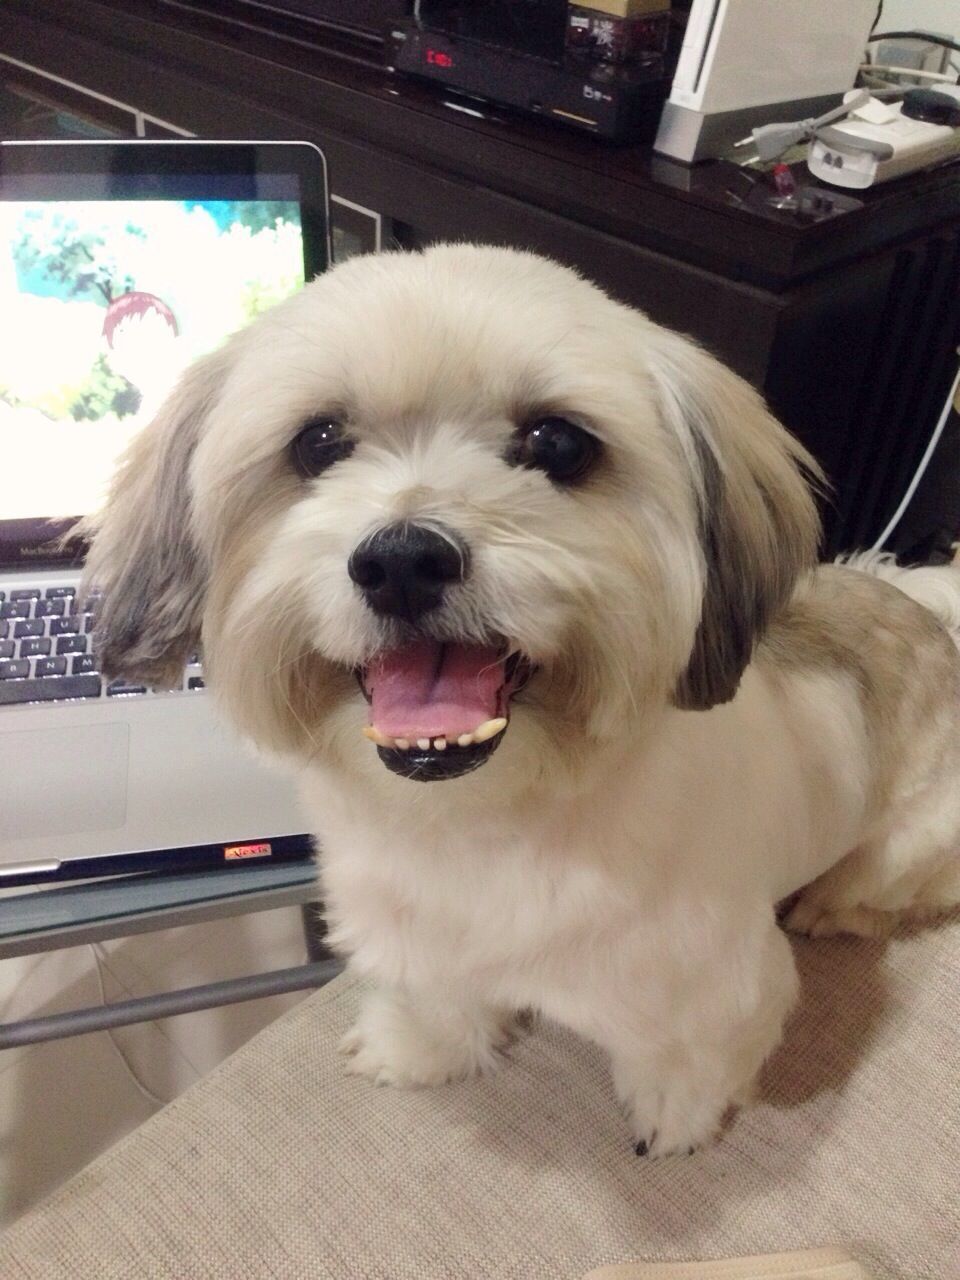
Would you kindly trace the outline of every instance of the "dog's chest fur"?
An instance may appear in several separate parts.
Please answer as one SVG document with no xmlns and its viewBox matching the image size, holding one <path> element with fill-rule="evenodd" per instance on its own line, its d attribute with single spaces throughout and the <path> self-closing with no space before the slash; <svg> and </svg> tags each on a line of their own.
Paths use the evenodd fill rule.
<svg viewBox="0 0 960 1280">
<path fill-rule="evenodd" d="M 334 944 L 351 956 L 353 965 L 385 982 L 419 985 L 451 982 L 486 987 L 491 998 L 519 998 L 516 988 L 526 974 L 540 991 L 559 958 L 596 946 L 598 939 L 629 929 L 635 910 L 622 886 L 592 848 L 580 821 L 547 822 L 526 828 L 493 816 L 485 823 L 440 826 L 418 822 L 415 811 L 382 824 L 375 819 L 327 821 L 323 838 L 322 879 Z"/>
<path fill-rule="evenodd" d="M 821 871 L 852 842 L 858 806 L 830 785 L 846 748 L 817 727 L 819 768 L 793 767 L 788 754 L 771 752 L 771 740 L 814 732 L 807 723 L 771 705 L 765 692 L 748 688 L 739 707 L 669 722 L 646 754 L 618 744 L 590 787 L 570 796 L 559 783 L 533 800 L 498 801 L 497 788 L 484 786 L 485 803 L 473 801 L 470 781 L 425 787 L 372 775 L 367 785 L 317 772 L 305 793 L 321 846 L 322 879 L 333 943 L 361 970 L 385 983 L 465 985 L 512 1004 L 533 1003 L 548 989 L 567 989 L 579 967 L 616 964 L 628 949 L 639 967 L 661 972 L 671 956 L 682 967 L 717 941 L 717 931 L 742 932 L 746 920 L 770 913 L 775 901 Z M 510 768 L 508 745 L 485 779 Z M 753 731 L 729 734 L 742 715 Z"/>
</svg>

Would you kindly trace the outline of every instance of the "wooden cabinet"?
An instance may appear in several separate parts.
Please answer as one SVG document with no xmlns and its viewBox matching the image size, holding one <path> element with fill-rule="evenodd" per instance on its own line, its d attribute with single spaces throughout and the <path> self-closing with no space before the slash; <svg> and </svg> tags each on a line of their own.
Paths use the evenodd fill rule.
<svg viewBox="0 0 960 1280">
<path fill-rule="evenodd" d="M 50 100 L 97 128 L 181 132 L 212 137 L 305 138 L 320 145 L 328 157 L 341 252 L 392 244 L 414 247 L 438 239 L 469 239 L 518 245 L 544 252 L 581 269 L 624 300 L 701 341 L 764 391 L 778 415 L 818 456 L 834 483 L 835 496 L 824 508 L 828 552 L 873 541 L 915 472 L 955 372 L 960 331 L 958 235 L 960 228 L 960 164 L 852 197 L 809 184 L 798 213 L 775 209 L 764 178 L 723 162 L 687 169 L 638 148 L 620 147 L 391 77 L 378 63 L 373 43 L 280 21 L 273 32 L 199 12 L 192 5 L 152 0 L 8 0 L 0 10 L 0 67 L 12 88 L 28 74 L 48 78 Z M 926 510 L 921 496 L 893 544 L 902 548 L 960 520 L 943 501 Z M 81 111 L 77 92 L 99 105 Z M 942 453 L 932 477 L 946 466 Z"/>
</svg>

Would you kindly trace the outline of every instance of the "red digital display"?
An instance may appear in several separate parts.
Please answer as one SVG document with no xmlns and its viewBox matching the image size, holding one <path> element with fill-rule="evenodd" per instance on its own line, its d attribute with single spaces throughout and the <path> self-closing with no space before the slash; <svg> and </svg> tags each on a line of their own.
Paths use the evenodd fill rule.
<svg viewBox="0 0 960 1280">
<path fill-rule="evenodd" d="M 433 65 L 445 68 L 450 68 L 454 66 L 454 61 L 451 55 L 441 51 L 428 47 L 425 51 L 425 58 L 427 63 Z"/>
</svg>

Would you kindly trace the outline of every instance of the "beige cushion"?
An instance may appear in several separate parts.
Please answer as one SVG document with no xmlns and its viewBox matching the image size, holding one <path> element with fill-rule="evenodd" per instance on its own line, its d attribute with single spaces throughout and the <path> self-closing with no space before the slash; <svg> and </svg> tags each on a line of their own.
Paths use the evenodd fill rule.
<svg viewBox="0 0 960 1280">
<path fill-rule="evenodd" d="M 0 1277 L 162 1280 L 360 1277 L 394 1280 L 575 1278 L 600 1265 L 636 1260 L 702 1259 L 842 1244 L 878 1279 L 941 1280 L 960 1275 L 960 1117 L 956 1073 L 960 1055 L 960 928 L 954 925 L 881 944 L 836 940 L 797 944 L 805 995 L 786 1042 L 766 1072 L 761 1103 L 740 1115 L 717 1147 L 694 1156 L 656 1163 L 633 1156 L 600 1052 L 553 1027 L 538 1029 L 516 1047 L 511 1064 L 493 1079 L 406 1093 L 345 1076 L 334 1048 L 356 1009 L 356 983 L 341 978 L 282 1018 L 0 1237 Z"/>
</svg>

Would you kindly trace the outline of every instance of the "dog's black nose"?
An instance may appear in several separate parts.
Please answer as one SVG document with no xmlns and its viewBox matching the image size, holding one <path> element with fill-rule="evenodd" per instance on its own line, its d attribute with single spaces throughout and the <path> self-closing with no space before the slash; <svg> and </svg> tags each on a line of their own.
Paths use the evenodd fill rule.
<svg viewBox="0 0 960 1280">
<path fill-rule="evenodd" d="M 368 605 L 378 614 L 397 617 L 412 622 L 441 604 L 447 588 L 463 581 L 468 569 L 467 549 L 452 532 L 442 532 L 410 522 L 386 527 L 364 541 L 349 558 L 348 571 L 351 578 L 361 589 Z"/>
</svg>

